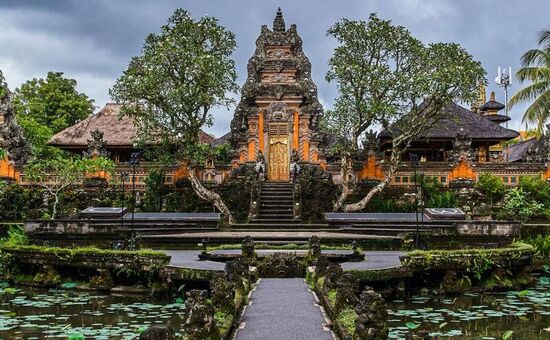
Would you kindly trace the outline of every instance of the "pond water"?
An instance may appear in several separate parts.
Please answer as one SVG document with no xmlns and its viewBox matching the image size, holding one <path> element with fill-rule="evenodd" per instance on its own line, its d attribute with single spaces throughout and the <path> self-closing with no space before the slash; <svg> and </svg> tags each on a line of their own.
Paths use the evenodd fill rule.
<svg viewBox="0 0 550 340">
<path fill-rule="evenodd" d="M 181 324 L 184 305 L 181 300 L 161 303 L 152 303 L 150 298 L 146 296 L 120 296 L 62 290 L 43 290 L 4 288 L 0 290 L 0 339 L 41 339 L 45 338 L 78 339 L 135 339 L 139 337 L 139 333 L 147 327 L 154 324 L 166 325 L 169 320 L 174 329 L 179 329 Z"/>
<path fill-rule="evenodd" d="M 480 294 L 469 293 L 459 296 L 447 296 L 439 297 L 427 295 L 414 296 L 404 301 L 398 300 L 389 303 L 389 314 L 390 339 L 404 339 L 407 333 L 414 333 L 422 329 L 429 331 L 431 335 L 443 338 L 470 339 L 505 339 L 510 335 L 509 339 L 550 339 L 550 276 L 537 277 L 538 282 L 536 286 L 523 291 L 512 291 L 504 293 Z"/>
</svg>

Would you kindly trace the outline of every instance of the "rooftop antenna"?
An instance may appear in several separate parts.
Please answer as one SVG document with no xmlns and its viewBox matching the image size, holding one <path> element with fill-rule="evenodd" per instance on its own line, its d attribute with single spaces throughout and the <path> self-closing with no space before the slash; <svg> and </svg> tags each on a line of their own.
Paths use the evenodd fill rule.
<svg viewBox="0 0 550 340">
<path fill-rule="evenodd" d="M 505 101 L 505 115 L 509 118 L 508 103 L 508 89 L 512 83 L 512 72 L 511 67 L 501 69 L 499 65 L 497 75 L 495 79 L 495 83 L 504 89 Z M 506 151 L 506 160 L 508 163 L 508 155 L 509 151 L 507 146 Z M 505 127 L 508 129 L 508 121 L 506 121 Z"/>
</svg>

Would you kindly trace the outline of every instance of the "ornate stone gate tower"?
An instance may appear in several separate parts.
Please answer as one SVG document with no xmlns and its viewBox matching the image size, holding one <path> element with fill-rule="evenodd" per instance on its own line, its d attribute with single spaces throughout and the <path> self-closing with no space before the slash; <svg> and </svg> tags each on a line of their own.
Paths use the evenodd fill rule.
<svg viewBox="0 0 550 340">
<path fill-rule="evenodd" d="M 274 181 L 289 181 L 289 165 L 293 158 L 299 157 L 302 162 L 309 162 L 324 165 L 326 162 L 319 148 L 321 137 L 317 130 L 319 118 L 323 109 L 317 98 L 317 88 L 311 77 L 311 64 L 302 49 L 302 42 L 294 24 L 287 31 L 281 10 L 279 8 L 273 23 L 273 31 L 264 25 L 256 42 L 256 49 L 247 66 L 248 77 L 242 88 L 241 99 L 231 123 L 232 142 L 239 155 L 233 160 L 236 165 L 255 161 L 261 151 L 267 161 L 267 179 Z"/>
</svg>

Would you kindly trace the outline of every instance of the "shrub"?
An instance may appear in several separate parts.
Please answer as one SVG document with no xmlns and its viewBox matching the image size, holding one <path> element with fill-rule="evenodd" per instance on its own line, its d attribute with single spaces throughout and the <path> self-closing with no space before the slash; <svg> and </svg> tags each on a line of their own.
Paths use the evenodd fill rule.
<svg viewBox="0 0 550 340">
<path fill-rule="evenodd" d="M 499 216 L 508 219 L 521 221 L 525 222 L 534 217 L 542 216 L 546 213 L 547 207 L 533 199 L 521 188 L 513 188 L 506 193 L 501 211 Z"/>
<path fill-rule="evenodd" d="M 484 194 L 488 199 L 488 203 L 492 206 L 495 200 L 501 199 L 506 192 L 506 187 L 500 177 L 487 173 L 482 173 L 479 177 L 478 181 L 475 186 L 475 188 Z"/>
</svg>

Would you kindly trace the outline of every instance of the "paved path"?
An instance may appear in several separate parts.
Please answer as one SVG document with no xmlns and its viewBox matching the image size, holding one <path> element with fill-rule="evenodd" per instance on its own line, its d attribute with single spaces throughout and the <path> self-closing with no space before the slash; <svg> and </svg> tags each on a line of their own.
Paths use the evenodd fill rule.
<svg viewBox="0 0 550 340">
<path fill-rule="evenodd" d="M 262 279 L 256 289 L 252 294 L 250 305 L 247 306 L 242 320 L 244 328 L 237 330 L 236 340 L 287 340 L 292 339 L 309 340 L 326 340 L 333 339 L 331 332 L 322 328 L 325 321 L 320 309 L 317 305 L 313 295 L 309 290 L 303 279 Z"/>
<path fill-rule="evenodd" d="M 401 239 L 400 237 L 381 235 L 369 235 L 350 233 L 320 231 L 302 231 L 298 232 L 292 231 L 214 231 L 212 232 L 180 233 L 172 234 L 146 235 L 142 235 L 141 238 L 146 239 L 167 239 L 174 240 L 199 239 L 224 240 L 228 239 L 230 240 L 241 239 L 248 235 L 256 241 L 263 240 L 293 240 L 302 239 L 306 241 L 315 234 L 319 239 L 344 240 L 350 240 L 354 239 L 361 240 L 397 240 Z"/>
<path fill-rule="evenodd" d="M 216 270 L 223 271 L 225 267 L 225 264 L 220 262 L 207 261 L 203 261 L 199 260 L 198 256 L 201 251 L 193 250 L 163 250 L 168 256 L 172 256 L 169 265 L 174 267 L 195 269 L 208 270 Z"/>
<path fill-rule="evenodd" d="M 399 256 L 403 255 L 407 252 L 399 251 L 365 251 L 365 261 L 357 262 L 350 262 L 342 263 L 341 266 L 344 271 L 349 270 L 359 270 L 380 269 L 396 267 L 399 267 L 401 264 Z"/>
<path fill-rule="evenodd" d="M 405 252 L 397 251 L 365 251 L 366 261 L 356 262 L 348 262 L 341 264 L 343 270 L 357 270 L 380 269 L 400 266 L 399 256 L 405 254 Z M 223 263 L 211 261 L 201 261 L 198 259 L 199 251 L 195 250 L 164 250 L 167 255 L 171 256 L 170 266 L 184 268 L 208 270 L 224 270 L 225 264 Z M 240 250 L 218 250 L 217 253 L 240 253 Z M 334 253 L 348 253 L 348 250 L 329 250 Z M 268 250 L 255 250 L 258 252 L 271 252 Z M 322 250 L 323 253 L 330 252 Z"/>
</svg>

